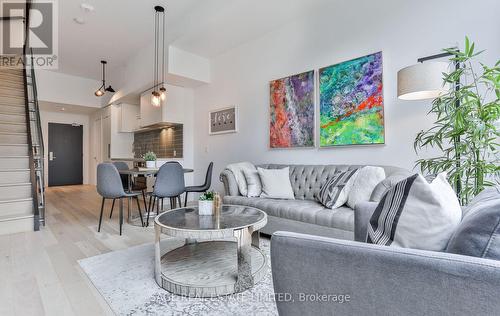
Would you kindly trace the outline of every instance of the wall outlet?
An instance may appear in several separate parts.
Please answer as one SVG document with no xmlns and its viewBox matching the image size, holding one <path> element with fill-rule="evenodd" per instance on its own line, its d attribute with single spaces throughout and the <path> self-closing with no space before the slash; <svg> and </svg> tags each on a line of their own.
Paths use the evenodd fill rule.
<svg viewBox="0 0 500 316">
<path fill-rule="evenodd" d="M 177 155 L 177 153 L 175 149 L 173 152 L 173 156 L 176 157 Z"/>
</svg>

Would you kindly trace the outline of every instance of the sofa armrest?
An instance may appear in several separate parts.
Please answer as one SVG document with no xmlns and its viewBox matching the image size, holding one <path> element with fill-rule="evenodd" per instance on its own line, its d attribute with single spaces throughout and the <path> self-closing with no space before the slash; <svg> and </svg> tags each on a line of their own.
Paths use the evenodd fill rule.
<svg viewBox="0 0 500 316">
<path fill-rule="evenodd" d="M 500 302 L 497 297 L 500 292 L 500 262 L 491 260 L 452 254 L 384 246 L 285 232 L 278 232 L 272 235 L 271 246 L 271 258 L 273 282 L 277 306 L 280 315 L 294 316 L 313 315 L 485 315 L 499 314 Z"/>
<path fill-rule="evenodd" d="M 356 204 L 354 211 L 354 241 L 366 242 L 367 228 L 370 219 L 378 204 L 377 202 L 361 202 Z"/>
<path fill-rule="evenodd" d="M 219 180 L 223 183 L 226 197 L 227 196 L 236 196 L 240 195 L 239 192 L 238 186 L 236 182 L 236 179 L 233 173 L 229 169 L 225 169 L 221 172 Z"/>
</svg>

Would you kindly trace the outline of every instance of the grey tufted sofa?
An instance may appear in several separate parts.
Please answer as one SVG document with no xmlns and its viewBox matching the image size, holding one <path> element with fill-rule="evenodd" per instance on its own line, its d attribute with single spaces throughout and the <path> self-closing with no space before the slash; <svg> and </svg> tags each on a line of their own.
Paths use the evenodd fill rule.
<svg viewBox="0 0 500 316">
<path fill-rule="evenodd" d="M 256 198 L 250 198 L 241 196 L 233 173 L 227 169 L 223 170 L 220 176 L 225 188 L 225 195 L 223 200 L 225 204 L 231 204 L 249 206 L 259 208 L 268 214 L 268 224 L 260 231 L 270 235 L 277 231 L 289 231 L 352 240 L 354 228 L 354 210 L 346 206 L 333 210 L 326 208 L 316 200 L 316 196 L 322 186 L 330 176 L 337 172 L 359 167 L 359 165 L 296 165 L 264 164 L 257 167 L 272 169 L 290 167 L 290 179 L 296 200 L 287 200 Z M 386 176 L 396 181 L 409 175 L 409 171 L 401 168 L 388 166 L 382 166 L 386 172 Z M 377 201 L 386 188 L 379 185 L 372 194 L 372 198 Z"/>
</svg>

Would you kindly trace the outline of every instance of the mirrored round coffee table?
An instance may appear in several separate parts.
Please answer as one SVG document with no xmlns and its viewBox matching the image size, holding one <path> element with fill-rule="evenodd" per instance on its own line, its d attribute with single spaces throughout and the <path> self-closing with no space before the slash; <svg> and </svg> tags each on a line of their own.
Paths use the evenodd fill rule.
<svg viewBox="0 0 500 316">
<path fill-rule="evenodd" d="M 266 257 L 259 247 L 259 230 L 267 224 L 267 214 L 256 208 L 241 206 L 223 205 L 219 215 L 209 216 L 199 216 L 197 207 L 179 208 L 162 213 L 155 218 L 155 279 L 159 286 L 174 294 L 192 297 L 213 297 L 241 292 L 250 288 L 262 279 L 267 269 Z M 163 238 L 165 234 L 171 238 Z"/>
</svg>

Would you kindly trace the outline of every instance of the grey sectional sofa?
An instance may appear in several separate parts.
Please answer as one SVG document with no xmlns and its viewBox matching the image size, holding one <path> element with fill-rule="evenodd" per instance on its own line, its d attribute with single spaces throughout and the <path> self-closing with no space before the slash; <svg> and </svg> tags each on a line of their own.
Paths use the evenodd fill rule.
<svg viewBox="0 0 500 316">
<path fill-rule="evenodd" d="M 285 232 L 276 232 L 271 238 L 271 258 L 273 281 L 275 293 L 287 293 L 276 297 L 279 314 L 289 316 L 318 315 L 368 315 L 372 316 L 401 315 L 500 315 L 500 301 L 498 297 L 500 290 L 500 227 L 500 185 L 486 189 L 464 209 L 464 216 L 443 252 L 438 252 L 376 245 L 366 243 Z M 356 240 L 366 241 L 366 228 L 377 203 L 361 203 L 362 207 L 356 206 Z"/>
<path fill-rule="evenodd" d="M 290 168 L 290 179 L 296 200 L 287 200 L 241 197 L 234 175 L 230 170 L 226 169 L 221 173 L 220 178 L 225 188 L 224 204 L 229 204 L 249 206 L 259 208 L 268 214 L 268 224 L 260 231 L 270 235 L 279 230 L 301 233 L 307 233 L 322 236 L 353 240 L 354 235 L 354 210 L 346 206 L 333 210 L 326 208 L 316 200 L 316 196 L 322 186 L 328 178 L 338 171 L 343 171 L 361 166 L 357 165 L 295 165 L 265 164 L 257 167 L 271 169 Z M 373 190 L 372 198 L 377 201 L 388 186 L 411 174 L 409 170 L 390 166 L 381 166 L 385 170 L 387 179 Z"/>
</svg>

